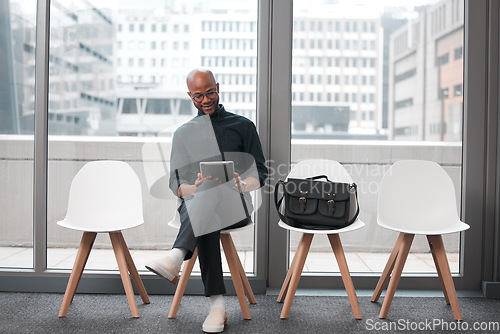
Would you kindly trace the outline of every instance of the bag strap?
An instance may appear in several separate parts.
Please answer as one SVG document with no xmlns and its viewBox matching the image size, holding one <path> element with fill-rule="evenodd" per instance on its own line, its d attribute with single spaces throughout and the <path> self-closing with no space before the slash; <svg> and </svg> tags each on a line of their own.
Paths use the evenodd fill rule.
<svg viewBox="0 0 500 334">
<path fill-rule="evenodd" d="M 285 182 L 283 180 L 279 180 L 275 185 L 274 198 L 275 205 L 279 216 L 282 221 L 288 225 L 292 225 L 291 219 L 290 219 L 283 215 L 280 211 L 280 207 L 285 196 L 283 192 L 283 196 L 278 200 L 278 192 L 280 185 L 284 185 Z"/>
<path fill-rule="evenodd" d="M 356 183 L 352 183 L 350 187 L 355 189 L 356 205 L 356 212 L 354 216 L 351 220 L 348 221 L 347 225 L 349 225 L 353 223 L 357 218 L 359 214 L 359 204 L 358 200 L 357 187 Z"/>
</svg>

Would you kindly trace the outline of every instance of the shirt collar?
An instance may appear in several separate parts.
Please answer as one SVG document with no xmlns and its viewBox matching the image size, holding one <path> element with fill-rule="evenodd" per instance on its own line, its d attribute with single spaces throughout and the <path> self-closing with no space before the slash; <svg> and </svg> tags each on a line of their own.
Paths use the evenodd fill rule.
<svg viewBox="0 0 500 334">
<path fill-rule="evenodd" d="M 219 109 L 214 112 L 215 113 L 210 114 L 210 119 L 214 120 L 218 120 L 226 115 L 226 112 L 224 106 L 221 104 L 219 104 Z M 205 115 L 205 114 L 198 110 L 198 116 L 202 116 Z"/>
</svg>

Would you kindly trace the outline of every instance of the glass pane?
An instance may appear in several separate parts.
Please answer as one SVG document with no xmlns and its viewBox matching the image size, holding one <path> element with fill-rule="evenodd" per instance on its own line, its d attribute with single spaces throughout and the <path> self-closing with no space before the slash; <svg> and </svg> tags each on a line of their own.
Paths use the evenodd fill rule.
<svg viewBox="0 0 500 334">
<path fill-rule="evenodd" d="M 340 235 L 350 270 L 356 272 L 382 272 L 397 237 L 396 233 L 378 226 L 376 209 L 379 185 L 383 175 L 395 161 L 405 159 L 422 159 L 435 161 L 445 168 L 455 184 L 457 202 L 460 207 L 461 171 L 462 161 L 463 63 L 464 0 L 438 1 L 407 1 L 396 5 L 391 1 L 315 1 L 313 6 L 310 1 L 295 0 L 294 5 L 292 85 L 292 135 L 291 152 L 292 166 L 301 160 L 319 158 L 339 161 L 349 172 L 357 184 L 361 211 L 360 218 L 366 225 L 363 229 Z M 323 236 L 315 236 L 304 270 L 311 272 L 337 272 L 338 268 L 327 238 Z M 405 268 L 405 272 L 435 272 L 433 260 L 425 237 L 416 236 Z M 443 236 L 452 272 L 459 272 L 459 233 Z M 292 232 L 290 253 L 294 255 L 300 236 Z"/>
<path fill-rule="evenodd" d="M 33 268 L 33 178 L 34 122 L 35 60 L 36 30 L 36 0 L 0 0 L 0 159 L 0 211 L 2 215 L 0 219 L 0 267 L 9 268 Z"/>
<path fill-rule="evenodd" d="M 220 85 L 220 100 L 228 111 L 245 116 L 255 122 L 256 112 L 257 1 L 160 1 L 148 0 L 139 2 L 122 0 L 111 2 L 93 1 L 51 2 L 49 146 L 48 268 L 71 268 L 82 233 L 61 227 L 56 224 L 65 217 L 71 181 L 80 168 L 88 161 L 106 159 L 121 160 L 130 164 L 139 176 L 143 185 L 144 225 L 123 233 L 139 270 L 144 268 L 144 262 L 171 248 L 178 231 L 167 224 L 174 216 L 177 204 L 169 189 L 153 192 L 153 184 L 168 173 L 172 134 L 181 125 L 196 115 L 196 110 L 187 93 L 185 78 L 192 69 L 202 67 L 211 69 Z M 98 235 L 86 269 L 116 269 L 116 262 L 110 248 L 109 236 Z M 236 233 L 234 238 L 246 270 L 253 273 L 253 255 L 254 231 L 250 229 Z"/>
</svg>

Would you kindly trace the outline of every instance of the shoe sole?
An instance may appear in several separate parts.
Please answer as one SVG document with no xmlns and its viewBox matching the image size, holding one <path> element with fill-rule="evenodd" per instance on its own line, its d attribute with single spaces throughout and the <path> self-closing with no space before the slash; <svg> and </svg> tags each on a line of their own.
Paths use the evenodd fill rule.
<svg viewBox="0 0 500 334">
<path fill-rule="evenodd" d="M 166 279 L 172 283 L 175 284 L 178 280 L 178 276 L 173 275 L 173 274 L 166 270 L 155 264 L 147 264 L 149 265 L 145 265 L 146 269 L 147 269 L 152 272 L 161 277 Z"/>
<path fill-rule="evenodd" d="M 203 332 L 208 333 L 219 333 L 223 332 L 225 325 L 227 325 L 227 318 L 226 318 L 223 325 L 219 326 L 207 326 L 203 325 L 202 328 Z"/>
</svg>

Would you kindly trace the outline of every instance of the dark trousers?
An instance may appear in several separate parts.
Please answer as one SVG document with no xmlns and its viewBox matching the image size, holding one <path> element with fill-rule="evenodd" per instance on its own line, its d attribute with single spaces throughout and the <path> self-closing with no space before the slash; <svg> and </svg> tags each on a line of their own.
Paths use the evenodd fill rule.
<svg viewBox="0 0 500 334">
<path fill-rule="evenodd" d="M 220 249 L 220 230 L 195 237 L 185 202 L 184 200 L 178 208 L 181 221 L 181 227 L 174 243 L 173 248 L 185 248 L 188 252 L 185 258 L 186 261 L 191 258 L 195 249 L 198 248 L 198 255 L 202 279 L 205 289 L 205 296 L 225 294 L 226 290 L 224 285 Z M 231 195 L 223 194 L 214 197 L 212 192 L 209 196 L 203 196 L 203 190 L 214 185 L 209 181 L 205 181 L 192 199 L 187 199 L 190 201 L 203 201 L 203 208 L 209 218 L 221 219 L 217 216 L 225 213 L 220 210 L 221 204 L 228 205 L 242 205 L 241 199 L 239 193 L 235 192 Z M 241 227 L 248 224 L 249 220 L 245 218 L 236 222 L 227 228 L 232 228 Z M 245 201 L 250 214 L 252 211 L 252 205 L 250 200 L 246 196 Z"/>
</svg>

